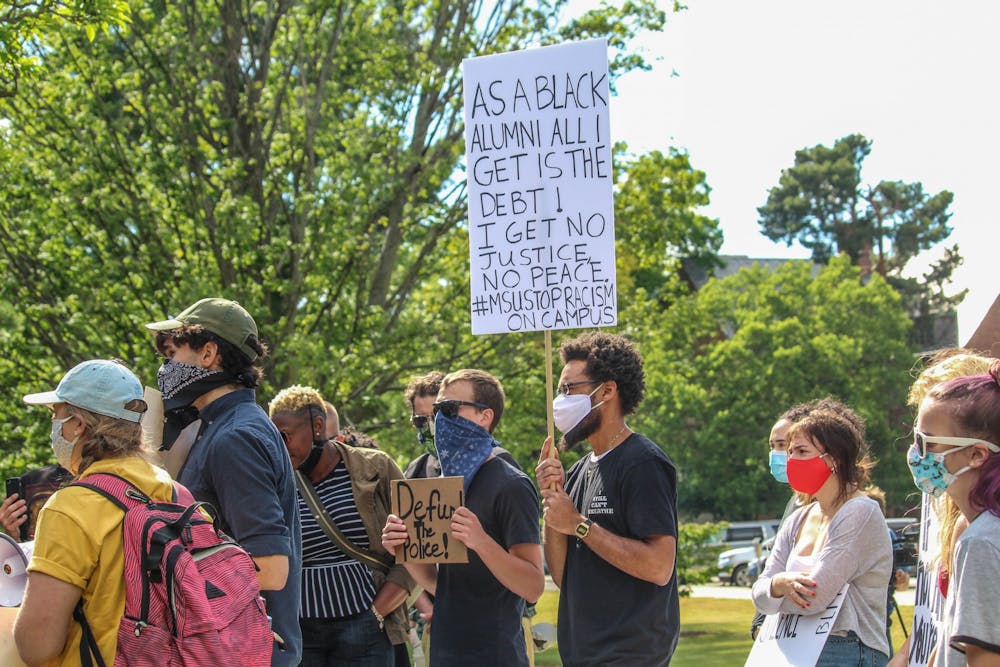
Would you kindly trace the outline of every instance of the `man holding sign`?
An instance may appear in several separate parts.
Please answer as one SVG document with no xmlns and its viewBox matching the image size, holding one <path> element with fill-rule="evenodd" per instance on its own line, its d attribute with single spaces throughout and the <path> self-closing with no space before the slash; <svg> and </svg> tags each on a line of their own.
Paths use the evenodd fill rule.
<svg viewBox="0 0 1000 667">
<path fill-rule="evenodd" d="M 645 387 L 641 356 L 631 342 L 619 335 L 593 331 L 563 343 L 560 352 L 564 365 L 553 409 L 555 423 L 568 447 L 587 439 L 594 450 L 565 473 L 558 458 L 543 458 L 535 470 L 544 500 L 545 556 L 554 581 L 561 588 L 558 622 L 558 649 L 565 667 L 625 665 L 664 666 L 669 664 L 679 633 L 679 607 L 675 571 L 677 528 L 675 467 L 659 447 L 624 424 L 625 417 L 635 411 L 643 397 Z"/>
<path fill-rule="evenodd" d="M 467 547 L 469 563 L 406 563 L 406 568 L 419 584 L 435 596 L 430 667 L 463 664 L 503 667 L 529 665 L 520 621 L 525 601 L 535 603 L 544 591 L 544 576 L 538 530 L 538 496 L 529 478 L 493 454 L 496 441 L 491 437 L 504 409 L 504 392 L 497 378 L 481 370 L 464 369 L 445 376 L 433 407 L 435 443 L 444 477 L 461 476 L 464 480 L 466 506 L 456 509 L 451 522 L 452 535 Z M 407 528 L 400 518 L 390 514 L 383 531 L 382 544 L 392 554 L 407 542 Z"/>
</svg>

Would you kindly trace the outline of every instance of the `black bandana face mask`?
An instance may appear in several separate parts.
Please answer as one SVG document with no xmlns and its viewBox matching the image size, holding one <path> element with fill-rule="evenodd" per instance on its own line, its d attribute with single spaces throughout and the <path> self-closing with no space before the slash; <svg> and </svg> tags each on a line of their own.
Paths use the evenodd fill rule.
<svg viewBox="0 0 1000 667">
<path fill-rule="evenodd" d="M 160 449 L 164 451 L 170 450 L 181 431 L 197 419 L 200 411 L 191 405 L 198 397 L 220 386 L 230 384 L 234 381 L 228 373 L 206 369 L 193 365 L 168 359 L 161 365 L 157 375 L 157 384 L 162 394 L 164 407 L 164 417 L 163 440 Z"/>
</svg>

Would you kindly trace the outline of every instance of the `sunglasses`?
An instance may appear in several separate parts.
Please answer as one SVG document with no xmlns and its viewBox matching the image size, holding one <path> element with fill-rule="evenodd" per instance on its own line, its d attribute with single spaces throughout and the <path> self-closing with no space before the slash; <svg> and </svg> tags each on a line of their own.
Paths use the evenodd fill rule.
<svg viewBox="0 0 1000 667">
<path fill-rule="evenodd" d="M 445 400 L 433 403 L 432 408 L 433 413 L 436 417 L 439 411 L 447 417 L 452 418 L 457 417 L 460 407 L 465 406 L 475 407 L 481 410 L 490 408 L 485 404 L 454 399 Z"/>
<path fill-rule="evenodd" d="M 590 380 L 585 380 L 583 381 L 569 382 L 558 385 L 557 390 L 557 395 L 568 395 L 571 389 L 576 386 L 600 384 L 604 381 Z"/>
<path fill-rule="evenodd" d="M 413 414 L 410 418 L 411 425 L 417 429 L 420 430 L 424 429 L 429 423 L 432 417 L 425 415 L 421 415 Z"/>
<path fill-rule="evenodd" d="M 931 436 L 915 430 L 914 433 L 914 445 L 918 450 L 921 457 L 927 456 L 927 444 L 935 444 L 959 446 L 968 446 L 980 443 L 986 445 L 988 449 L 993 452 L 1000 452 L 1000 447 L 983 439 L 952 436 Z"/>
</svg>

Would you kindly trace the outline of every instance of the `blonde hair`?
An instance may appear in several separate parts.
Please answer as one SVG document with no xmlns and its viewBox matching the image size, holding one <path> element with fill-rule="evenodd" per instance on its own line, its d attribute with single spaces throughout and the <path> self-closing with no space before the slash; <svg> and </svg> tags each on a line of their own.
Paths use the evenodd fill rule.
<svg viewBox="0 0 1000 667">
<path fill-rule="evenodd" d="M 299 385 L 291 385 L 278 393 L 269 403 L 269 416 L 282 412 L 297 413 L 310 407 L 316 407 L 325 415 L 325 401 L 318 391 L 311 387 Z"/>
<path fill-rule="evenodd" d="M 81 460 L 75 475 L 80 475 L 96 461 L 133 456 L 149 460 L 152 454 L 145 446 L 141 423 L 103 415 L 86 410 L 67 403 L 66 407 L 69 414 L 79 418 L 85 428 L 81 442 L 80 452 Z M 142 399 L 136 399 L 124 405 L 126 410 L 143 413 L 147 410 L 147 404 Z"/>
<path fill-rule="evenodd" d="M 933 387 L 941 383 L 961 377 L 977 375 L 988 372 L 993 359 L 970 352 L 960 348 L 952 348 L 939 353 L 930 360 L 931 364 L 919 374 L 910 389 L 907 400 L 908 404 L 918 409 L 923 400 Z M 957 506 L 946 493 L 932 502 L 939 521 L 939 536 L 938 553 L 933 559 L 940 570 L 950 574 L 951 562 L 956 537 L 956 529 L 961 513 Z"/>
</svg>

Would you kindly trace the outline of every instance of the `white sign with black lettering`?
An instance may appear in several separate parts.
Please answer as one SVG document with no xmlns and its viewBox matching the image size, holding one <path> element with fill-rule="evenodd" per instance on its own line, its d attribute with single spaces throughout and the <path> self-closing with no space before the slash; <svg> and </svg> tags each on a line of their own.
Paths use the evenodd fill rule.
<svg viewBox="0 0 1000 667">
<path fill-rule="evenodd" d="M 833 600 L 821 613 L 808 616 L 784 613 L 768 615 L 760 630 L 744 667 L 814 667 L 828 638 L 846 595 L 849 584 L 845 585 Z"/>
<path fill-rule="evenodd" d="M 939 527 L 936 513 L 933 506 L 934 498 L 927 494 L 922 494 L 921 519 L 913 623 L 910 636 L 910 646 L 907 667 L 925 667 L 929 662 L 931 653 L 937 643 L 940 634 L 945 602 L 938 585 L 937 570 L 934 564 L 934 556 L 938 550 L 938 539 Z"/>
<path fill-rule="evenodd" d="M 471 281 L 471 321 L 473 334 L 612 326 L 617 323 L 617 294 L 615 265 L 612 154 L 609 119 L 609 83 L 606 39 L 598 39 L 467 59 L 463 63 Z"/>
</svg>

